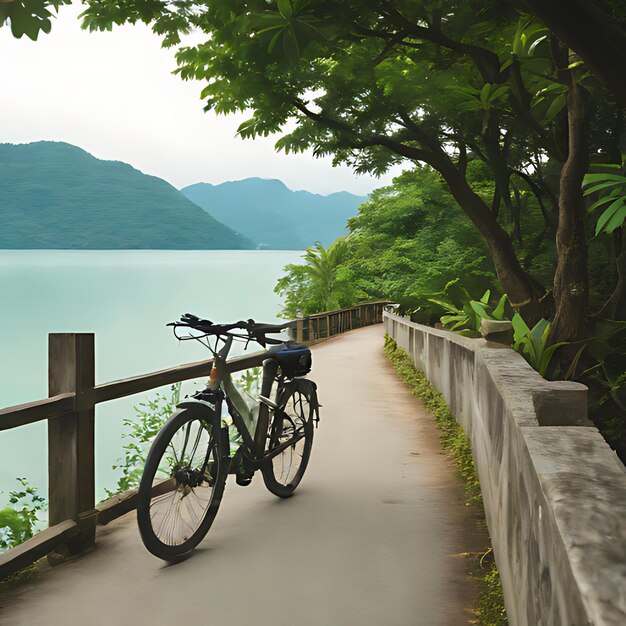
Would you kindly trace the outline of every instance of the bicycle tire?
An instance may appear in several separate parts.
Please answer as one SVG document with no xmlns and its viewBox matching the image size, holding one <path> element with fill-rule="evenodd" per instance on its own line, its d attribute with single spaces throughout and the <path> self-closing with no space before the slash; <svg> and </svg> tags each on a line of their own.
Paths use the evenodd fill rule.
<svg viewBox="0 0 626 626">
<path fill-rule="evenodd" d="M 281 453 L 266 462 L 261 471 L 266 488 L 275 495 L 282 498 L 289 498 L 298 486 L 306 470 L 309 461 L 313 439 L 314 393 L 311 387 L 296 379 L 279 389 L 277 396 L 278 409 L 273 412 L 267 438 L 266 452 L 270 452 L 282 443 L 286 442 L 299 430 L 305 435 L 293 445 L 288 447 Z"/>
<path fill-rule="evenodd" d="M 146 548 L 154 555 L 166 561 L 176 561 L 189 554 L 206 535 L 217 514 L 223 493 L 229 465 L 229 453 L 228 444 L 221 427 L 221 420 L 212 412 L 185 409 L 176 410 L 158 433 L 147 456 L 144 470 L 137 494 L 137 520 L 141 537 Z"/>
</svg>

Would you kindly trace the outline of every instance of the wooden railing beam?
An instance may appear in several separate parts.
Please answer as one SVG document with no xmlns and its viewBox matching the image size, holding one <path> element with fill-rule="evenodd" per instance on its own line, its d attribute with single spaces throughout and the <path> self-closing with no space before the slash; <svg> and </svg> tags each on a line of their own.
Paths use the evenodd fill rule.
<svg viewBox="0 0 626 626">
<path fill-rule="evenodd" d="M 213 363 L 212 359 L 200 361 L 142 375 L 98 385 L 94 388 L 94 400 L 96 404 L 136 394 L 159 387 L 173 384 L 181 381 L 209 375 Z"/>
<path fill-rule="evenodd" d="M 0 431 L 10 429 L 43 420 L 56 418 L 72 411 L 74 407 L 75 394 L 73 392 L 60 394 L 50 398 L 20 405 L 13 406 L 0 410 Z"/>
<path fill-rule="evenodd" d="M 66 520 L 52 527 L 45 529 L 23 543 L 5 552 L 0 555 L 0 581 L 37 561 L 59 546 L 76 538 L 79 533 L 79 526 L 75 520 Z"/>
</svg>

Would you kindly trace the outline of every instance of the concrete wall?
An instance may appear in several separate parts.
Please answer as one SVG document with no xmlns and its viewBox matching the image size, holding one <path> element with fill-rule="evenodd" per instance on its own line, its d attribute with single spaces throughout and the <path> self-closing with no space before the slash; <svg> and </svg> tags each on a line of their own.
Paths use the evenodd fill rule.
<svg viewBox="0 0 626 626">
<path fill-rule="evenodd" d="M 429 381 L 441 392 L 470 439 L 484 499 L 486 517 L 503 586 L 508 618 L 512 626 L 541 626 L 626 625 L 626 470 L 595 428 L 587 421 L 585 386 L 573 382 L 547 382 L 510 348 L 422 326 L 386 311 L 384 318 L 385 330 L 412 357 L 416 368 L 424 371 Z"/>
</svg>

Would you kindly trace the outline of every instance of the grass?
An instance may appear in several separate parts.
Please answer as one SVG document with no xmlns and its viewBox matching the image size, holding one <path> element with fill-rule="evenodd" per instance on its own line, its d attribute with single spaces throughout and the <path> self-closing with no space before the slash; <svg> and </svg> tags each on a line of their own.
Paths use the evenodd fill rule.
<svg viewBox="0 0 626 626">
<path fill-rule="evenodd" d="M 36 577 L 38 570 L 35 564 L 32 564 L 15 573 L 0 580 L 0 592 L 15 588 L 23 583 L 30 581 Z"/>
<path fill-rule="evenodd" d="M 385 336 L 385 353 L 404 381 L 434 417 L 436 423 L 441 432 L 440 439 L 443 448 L 454 461 L 458 470 L 464 481 L 467 503 L 474 508 L 484 521 L 483 501 L 477 474 L 471 451 L 471 445 L 462 428 L 456 421 L 442 396 L 427 380 L 423 373 L 416 370 L 410 357 L 405 351 L 398 347 L 394 340 Z M 490 547 L 479 556 L 476 578 L 480 589 L 476 607 L 469 611 L 475 616 L 474 623 L 483 626 L 507 626 L 507 621 L 500 578 L 494 561 L 492 548 Z"/>
</svg>

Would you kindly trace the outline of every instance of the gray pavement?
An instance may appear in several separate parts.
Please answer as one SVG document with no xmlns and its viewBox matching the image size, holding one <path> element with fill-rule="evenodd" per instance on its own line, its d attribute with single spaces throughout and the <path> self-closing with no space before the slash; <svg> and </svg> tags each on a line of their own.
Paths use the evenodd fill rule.
<svg viewBox="0 0 626 626">
<path fill-rule="evenodd" d="M 265 490 L 260 475 L 245 489 L 229 480 L 218 516 L 210 532 L 190 559 L 170 567 L 150 555 L 142 546 L 132 513 L 101 529 L 95 551 L 42 573 L 35 582 L 0 598 L 0 622 L 3 626 L 146 625 L 219 624 L 267 626 L 454 626 L 468 623 L 475 590 L 464 554 L 484 547 L 485 537 L 463 500 L 463 488 L 450 460 L 442 454 L 432 418 L 404 386 L 384 356 L 382 324 L 340 335 L 314 348 L 312 377 L 318 382 L 322 407 L 320 428 L 316 430 L 311 461 L 302 482 L 292 499 L 279 500 Z"/>
</svg>

